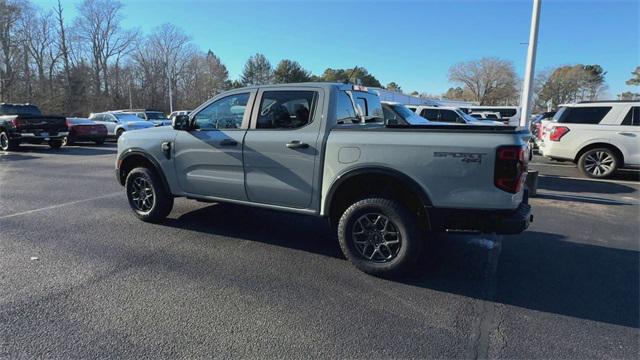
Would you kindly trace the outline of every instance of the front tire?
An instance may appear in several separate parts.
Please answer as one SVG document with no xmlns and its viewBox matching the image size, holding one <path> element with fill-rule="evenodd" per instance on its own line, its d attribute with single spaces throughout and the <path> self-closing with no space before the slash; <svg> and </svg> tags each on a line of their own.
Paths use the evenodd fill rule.
<svg viewBox="0 0 640 360">
<path fill-rule="evenodd" d="M 104 138 L 100 138 L 102 139 L 98 139 L 94 141 L 96 145 L 100 145 L 104 144 L 105 140 Z"/>
<path fill-rule="evenodd" d="M 125 130 L 121 128 L 117 130 L 115 136 L 116 136 L 116 140 L 123 134 Z"/>
<path fill-rule="evenodd" d="M 164 219 L 171 211 L 173 207 L 174 199 L 165 189 L 159 177 L 150 169 L 143 167 L 139 167 L 132 170 L 126 178 L 125 187 L 129 204 L 135 215 L 144 222 L 158 222 Z"/>
<path fill-rule="evenodd" d="M 416 263 L 419 258 L 423 245 L 417 216 L 413 215 L 403 204 L 394 200 L 373 197 L 361 200 L 348 207 L 342 215 L 338 224 L 338 237 L 341 248 L 344 254 L 357 268 L 366 273 L 374 275 L 395 275 L 409 271 Z"/>
<path fill-rule="evenodd" d="M 617 169 L 619 167 L 620 161 L 615 153 L 610 148 L 595 148 L 583 153 L 579 159 L 578 163 L 578 167 L 584 175 L 590 178 L 606 178 L 612 175 Z"/>
<path fill-rule="evenodd" d="M 53 149 L 57 149 L 61 148 L 63 144 L 63 140 L 50 140 L 48 143 L 51 148 Z"/>
<path fill-rule="evenodd" d="M 0 131 L 0 150 L 5 151 L 12 151 L 17 149 L 19 144 L 17 141 L 13 140 L 10 139 L 6 131 L 2 131 L 1 133 Z"/>
</svg>

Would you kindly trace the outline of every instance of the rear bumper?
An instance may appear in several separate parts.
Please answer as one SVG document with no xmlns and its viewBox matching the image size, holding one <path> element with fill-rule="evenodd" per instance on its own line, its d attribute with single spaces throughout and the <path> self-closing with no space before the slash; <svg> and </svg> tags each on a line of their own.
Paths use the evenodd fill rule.
<svg viewBox="0 0 640 360">
<path fill-rule="evenodd" d="M 523 201 L 516 210 L 482 210 L 460 209 L 428 209 L 432 230 L 473 231 L 477 231 L 485 233 L 510 234 L 518 234 L 524 232 L 529 226 L 533 219 L 531 207 L 528 203 L 528 197 L 526 194 Z"/>
<path fill-rule="evenodd" d="M 14 133 L 9 136 L 13 140 L 41 140 L 60 139 L 68 135 L 68 132 L 57 132 L 49 134 L 45 136 L 39 133 L 32 133 L 25 132 L 21 133 Z"/>
</svg>

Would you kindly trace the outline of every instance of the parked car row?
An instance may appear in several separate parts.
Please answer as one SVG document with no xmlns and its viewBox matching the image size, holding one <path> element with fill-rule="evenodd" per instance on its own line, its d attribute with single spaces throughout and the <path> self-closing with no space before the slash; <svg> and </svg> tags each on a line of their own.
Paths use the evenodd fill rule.
<svg viewBox="0 0 640 360">
<path fill-rule="evenodd" d="M 90 114 L 89 118 L 70 117 L 43 115 L 37 106 L 30 104 L 11 104 L 1 103 L 0 108 L 0 150 L 5 151 L 15 150 L 21 143 L 29 143 L 38 144 L 47 143 L 53 148 L 58 148 L 64 145 L 72 145 L 78 142 L 87 141 L 102 144 L 108 138 L 119 138 L 124 132 L 162 126 L 169 126 L 173 123 L 160 111 L 140 109 L 127 109 L 96 113 Z"/>
</svg>

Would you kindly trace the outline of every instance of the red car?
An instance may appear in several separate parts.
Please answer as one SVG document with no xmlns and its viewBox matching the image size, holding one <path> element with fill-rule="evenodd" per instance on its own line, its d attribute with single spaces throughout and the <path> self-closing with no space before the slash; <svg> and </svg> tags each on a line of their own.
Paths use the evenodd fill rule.
<svg viewBox="0 0 640 360">
<path fill-rule="evenodd" d="M 95 123 L 95 122 L 89 119 L 81 118 L 67 118 L 66 122 L 69 130 L 68 136 L 64 138 L 63 145 L 68 146 L 80 141 L 89 141 L 94 142 L 97 144 L 103 144 L 107 136 L 107 129 L 105 125 Z"/>
</svg>

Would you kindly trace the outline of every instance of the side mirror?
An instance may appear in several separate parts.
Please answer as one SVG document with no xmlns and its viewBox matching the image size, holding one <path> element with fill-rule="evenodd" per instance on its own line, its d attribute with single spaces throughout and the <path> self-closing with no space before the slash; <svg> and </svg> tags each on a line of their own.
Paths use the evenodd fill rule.
<svg viewBox="0 0 640 360">
<path fill-rule="evenodd" d="M 173 119 L 172 124 L 173 128 L 177 130 L 189 130 L 190 126 L 190 120 L 188 115 L 178 115 Z"/>
</svg>

